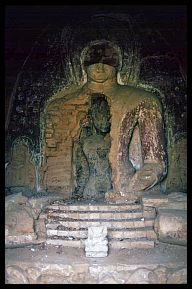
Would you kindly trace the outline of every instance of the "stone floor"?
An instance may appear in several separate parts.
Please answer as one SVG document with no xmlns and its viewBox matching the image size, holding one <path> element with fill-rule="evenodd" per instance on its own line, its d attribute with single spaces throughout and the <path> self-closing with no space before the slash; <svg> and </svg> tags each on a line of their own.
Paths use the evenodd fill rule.
<svg viewBox="0 0 192 289">
<path fill-rule="evenodd" d="M 154 248 L 144 249 L 134 249 L 130 250 L 126 249 L 110 249 L 108 257 L 98 258 L 92 258 L 86 257 L 84 249 L 80 248 L 70 248 L 58 246 L 53 246 L 42 244 L 19 248 L 6 249 L 5 257 L 6 271 L 6 284 L 187 284 L 187 247 L 162 243 L 158 243 Z"/>
</svg>

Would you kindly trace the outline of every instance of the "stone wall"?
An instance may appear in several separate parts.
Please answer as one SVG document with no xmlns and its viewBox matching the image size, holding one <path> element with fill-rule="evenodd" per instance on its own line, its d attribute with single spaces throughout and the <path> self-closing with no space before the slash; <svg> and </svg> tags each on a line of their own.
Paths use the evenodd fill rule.
<svg viewBox="0 0 192 289">
<path fill-rule="evenodd" d="M 44 118 L 45 123 L 44 140 L 44 145 L 43 150 L 44 154 L 43 175 L 42 177 L 43 181 L 42 185 L 44 189 L 53 192 L 61 192 L 64 198 L 70 198 L 74 188 L 74 179 L 73 156 L 73 150 L 75 141 L 79 141 L 78 140 L 80 133 L 80 129 L 81 125 L 86 119 L 87 115 L 88 105 L 86 97 L 80 97 L 73 100 L 66 102 L 63 98 L 58 100 L 53 101 L 48 107 L 45 113 Z"/>
<path fill-rule="evenodd" d="M 168 173 L 165 183 L 166 183 L 166 191 L 168 192 L 179 191 L 183 192 L 187 192 L 187 139 L 188 138 L 184 137 L 176 141 L 173 145 L 170 150 Z"/>
</svg>

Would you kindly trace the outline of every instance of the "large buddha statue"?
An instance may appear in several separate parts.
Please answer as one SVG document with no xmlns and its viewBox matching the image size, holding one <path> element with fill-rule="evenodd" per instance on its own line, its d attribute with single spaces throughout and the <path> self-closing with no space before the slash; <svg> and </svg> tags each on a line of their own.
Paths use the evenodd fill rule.
<svg viewBox="0 0 192 289">
<path fill-rule="evenodd" d="M 68 105 L 71 108 L 74 104 L 76 114 L 80 104 L 84 107 L 84 112 L 82 108 L 78 115 L 82 115 L 82 119 L 78 119 L 77 123 L 79 124 L 85 119 L 89 109 L 92 96 L 97 94 L 104 95 L 110 108 L 110 113 L 111 117 L 110 122 L 110 141 L 111 145 L 109 153 L 109 162 L 112 174 L 111 179 L 113 189 L 105 194 L 107 200 L 111 202 L 130 200 L 136 200 L 140 197 L 141 193 L 150 189 L 162 180 L 166 173 L 164 135 L 162 108 L 161 102 L 157 97 L 143 89 L 127 85 L 122 85 L 117 82 L 118 73 L 121 67 L 121 58 L 120 49 L 110 42 L 105 40 L 92 42 L 83 52 L 82 57 L 82 62 L 84 70 L 87 76 L 87 82 L 73 93 L 67 95 L 62 99 L 56 100 L 55 103 L 61 109 Z M 136 127 L 139 128 L 142 152 L 142 164 L 139 168 L 135 169 L 129 157 L 129 149 L 132 137 Z M 74 126 L 73 132 L 70 133 L 73 139 L 77 139 L 80 131 L 78 126 Z M 54 105 L 50 107 L 53 109 Z"/>
</svg>

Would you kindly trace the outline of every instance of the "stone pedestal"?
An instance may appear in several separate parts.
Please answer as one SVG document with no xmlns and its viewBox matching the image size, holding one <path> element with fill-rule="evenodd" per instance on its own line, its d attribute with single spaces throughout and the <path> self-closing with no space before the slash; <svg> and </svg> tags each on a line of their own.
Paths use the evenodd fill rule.
<svg viewBox="0 0 192 289">
<path fill-rule="evenodd" d="M 108 253 L 108 241 L 106 237 L 107 237 L 107 227 L 103 226 L 98 226 L 96 227 L 89 227 L 88 230 L 88 238 L 89 239 L 85 240 L 85 247 L 86 257 L 106 257 Z"/>
<path fill-rule="evenodd" d="M 158 212 L 157 218 L 155 222 L 155 230 L 157 233 L 159 241 L 168 243 L 173 244 L 182 245 L 186 246 L 187 244 L 187 211 L 185 210 L 173 209 L 159 209 Z"/>
</svg>

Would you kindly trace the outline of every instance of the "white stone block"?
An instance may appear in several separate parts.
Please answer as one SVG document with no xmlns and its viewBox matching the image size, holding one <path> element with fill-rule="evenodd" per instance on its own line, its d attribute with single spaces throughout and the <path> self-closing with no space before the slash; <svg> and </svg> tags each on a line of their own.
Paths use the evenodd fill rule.
<svg viewBox="0 0 192 289">
<path fill-rule="evenodd" d="M 105 226 L 96 226 L 92 227 L 89 227 L 88 230 L 88 238 L 89 239 L 85 240 L 85 247 L 86 257 L 105 257 L 107 256 L 108 248 L 107 232 L 107 227 Z"/>
<path fill-rule="evenodd" d="M 108 253 L 107 252 L 103 252 L 99 251 L 101 252 L 89 251 L 87 252 L 86 253 L 86 257 L 107 257 Z"/>
</svg>

